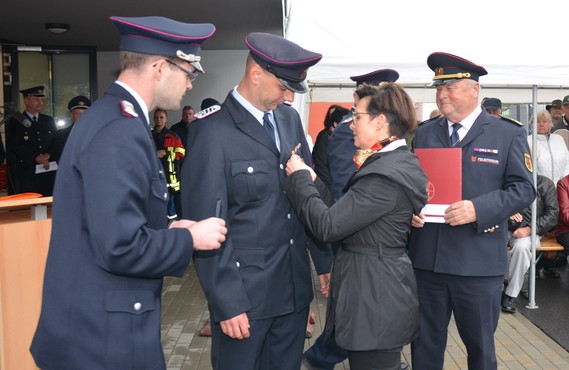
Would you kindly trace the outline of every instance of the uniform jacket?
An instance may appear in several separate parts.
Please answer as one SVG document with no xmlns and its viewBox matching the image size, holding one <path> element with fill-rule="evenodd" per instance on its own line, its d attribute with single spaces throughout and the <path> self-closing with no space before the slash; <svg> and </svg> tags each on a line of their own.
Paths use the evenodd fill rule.
<svg viewBox="0 0 569 370">
<path fill-rule="evenodd" d="M 541 236 L 549 232 L 556 226 L 559 214 L 559 207 L 556 188 L 553 182 L 549 178 L 539 175 L 537 177 L 537 190 L 536 207 L 537 211 L 536 226 L 536 234 Z M 508 220 L 509 226 L 509 230 L 513 231 L 519 228 L 531 226 L 532 212 L 532 205 L 528 205 L 521 213 L 524 219 L 520 222 L 515 222 L 510 219 Z"/>
<path fill-rule="evenodd" d="M 53 207 L 53 224 L 44 281 L 41 317 L 30 349 L 41 370 L 115 369 L 119 370 L 165 369 L 160 333 L 162 277 L 168 275 L 182 276 L 191 260 L 193 248 L 191 236 L 186 229 L 167 229 L 167 188 L 162 167 L 157 157 L 150 131 L 144 113 L 133 97 L 118 84 L 113 84 L 102 98 L 96 101 L 83 115 L 73 128 L 61 160 L 56 183 Z M 133 105 L 131 109 L 121 109 L 121 100 Z"/>
<path fill-rule="evenodd" d="M 330 138 L 328 146 L 328 162 L 332 183 L 331 187 L 334 198 L 338 199 L 343 195 L 343 191 L 348 181 L 356 170 L 356 167 L 353 158 L 357 149 L 354 143 L 353 133 L 349 126 L 352 121 L 352 113 L 348 113 L 341 121 L 334 130 Z"/>
<path fill-rule="evenodd" d="M 410 343 L 418 334 L 418 302 L 415 277 L 411 263 L 405 252 L 412 214 L 420 211 L 426 202 L 426 176 L 419 166 L 417 158 L 404 146 L 389 152 L 373 154 L 349 181 L 346 194 L 334 203 L 330 192 L 318 179 L 313 183 L 307 171 L 297 171 L 285 181 L 285 189 L 294 206 L 315 236 L 322 241 L 343 241 L 336 255 L 332 275 L 332 284 L 325 331 L 328 336 L 333 334 L 338 345 L 346 349 L 355 351 L 396 348 Z"/>
<path fill-rule="evenodd" d="M 201 120 L 193 122 L 189 140 L 189 149 L 182 171 L 182 195 L 183 214 L 196 221 L 219 214 L 228 224 L 227 240 L 217 252 L 195 252 L 196 269 L 206 295 L 213 320 L 217 322 L 229 319 L 246 311 L 249 319 L 268 318 L 299 311 L 309 305 L 313 295 L 305 229 L 297 217 L 282 189 L 281 183 L 285 176 L 286 163 L 296 145 L 301 142 L 300 154 L 307 163 L 311 163 L 310 154 L 298 113 L 293 108 L 282 105 L 273 111 L 280 139 L 280 153 L 262 125 L 230 93 L 219 111 Z"/>
<path fill-rule="evenodd" d="M 556 184 L 563 177 L 569 174 L 569 151 L 562 137 L 556 134 L 549 134 L 547 135 L 537 134 L 536 147 L 534 158 L 534 162 L 537 173 L 545 176 L 552 180 Z M 527 137 L 528 143 L 531 149 L 533 137 L 531 135 Z"/>
<path fill-rule="evenodd" d="M 454 227 L 446 224 L 426 223 L 424 227 L 412 230 L 409 246 L 409 254 L 415 268 L 434 272 L 465 276 L 495 276 L 504 275 L 507 270 L 507 221 L 508 217 L 524 209 L 535 199 L 536 194 L 530 169 L 532 168 L 524 129 L 505 118 L 490 115 L 482 111 L 466 135 L 458 145 L 462 150 L 462 199 L 472 201 L 476 210 L 477 222 Z M 441 116 L 425 122 L 418 127 L 414 137 L 414 148 L 450 148 L 450 143 L 447 120 Z"/>
<path fill-rule="evenodd" d="M 54 176 L 54 172 L 39 174 L 35 174 L 35 170 L 37 163 L 35 159 L 40 154 L 48 153 L 52 156 L 54 156 L 56 128 L 53 117 L 40 113 L 36 124 L 24 111 L 23 116 L 31 121 L 31 127 L 26 127 L 13 116 L 6 123 L 6 156 L 8 169 L 9 185 L 9 193 L 13 194 L 27 192 L 36 192 L 48 196 L 52 195 Z M 51 162 L 56 158 L 50 158 Z"/>
</svg>

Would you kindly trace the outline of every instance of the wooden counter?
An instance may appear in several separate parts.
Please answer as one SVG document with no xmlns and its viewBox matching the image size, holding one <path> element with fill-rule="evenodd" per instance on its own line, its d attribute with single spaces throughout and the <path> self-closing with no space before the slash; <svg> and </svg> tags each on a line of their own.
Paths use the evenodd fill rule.
<svg viewBox="0 0 569 370">
<path fill-rule="evenodd" d="M 10 201 L 0 201 L 0 370 L 33 370 L 37 369 L 29 350 L 32 338 L 35 331 L 41 308 L 42 286 L 51 229 L 51 212 L 52 196 L 33 199 Z"/>
</svg>

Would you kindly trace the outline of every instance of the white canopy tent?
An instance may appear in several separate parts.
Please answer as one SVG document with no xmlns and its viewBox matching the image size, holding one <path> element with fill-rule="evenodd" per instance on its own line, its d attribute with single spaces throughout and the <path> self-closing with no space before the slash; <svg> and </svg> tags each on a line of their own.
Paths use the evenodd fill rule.
<svg viewBox="0 0 569 370">
<path fill-rule="evenodd" d="M 428 87 L 434 74 L 426 65 L 427 56 L 436 51 L 458 55 L 485 67 L 489 74 L 480 78 L 482 89 L 481 96 L 499 97 L 504 103 L 530 103 L 534 108 L 569 94 L 569 56 L 562 43 L 566 28 L 561 16 L 569 13 L 569 2 L 552 0 L 527 3 L 511 0 L 486 0 L 470 1 L 440 0 L 434 3 L 415 0 L 404 2 L 368 0 L 283 0 L 285 37 L 309 49 L 323 54 L 323 60 L 308 71 L 308 80 L 311 90 L 308 94 L 296 96 L 294 104 L 307 123 L 310 104 L 314 102 L 351 102 L 354 85 L 349 76 L 362 74 L 381 68 L 393 68 L 401 74 L 398 82 L 405 87 L 416 103 L 434 106 L 435 91 Z M 530 308 L 536 308 L 534 290 L 535 265 L 530 270 Z"/>
</svg>

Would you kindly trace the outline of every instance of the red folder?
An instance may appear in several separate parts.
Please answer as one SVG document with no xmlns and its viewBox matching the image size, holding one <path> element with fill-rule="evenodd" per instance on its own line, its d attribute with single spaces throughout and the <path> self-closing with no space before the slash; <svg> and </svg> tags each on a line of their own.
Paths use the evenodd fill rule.
<svg viewBox="0 0 569 370">
<path fill-rule="evenodd" d="M 431 216 L 437 218 L 444 217 L 444 210 L 452 203 L 462 200 L 462 148 L 429 148 L 427 149 L 415 149 L 414 151 L 418 158 L 420 165 L 426 174 L 428 179 L 427 188 L 428 200 L 424 212 L 427 217 Z M 444 220 L 424 220 L 428 222 L 444 222 Z"/>
</svg>

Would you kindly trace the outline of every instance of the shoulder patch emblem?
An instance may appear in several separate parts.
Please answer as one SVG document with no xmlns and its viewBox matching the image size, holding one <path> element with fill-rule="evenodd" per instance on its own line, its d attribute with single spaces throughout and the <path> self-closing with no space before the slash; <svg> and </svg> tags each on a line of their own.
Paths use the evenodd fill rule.
<svg viewBox="0 0 569 370">
<path fill-rule="evenodd" d="M 198 112 L 194 114 L 194 117 L 197 119 L 202 119 L 211 115 L 221 110 L 221 106 L 216 104 L 212 106 Z"/>
<path fill-rule="evenodd" d="M 526 168 L 527 168 L 530 173 L 533 173 L 533 167 L 531 157 L 529 153 L 524 153 L 524 160 Z"/>
<path fill-rule="evenodd" d="M 138 117 L 138 115 L 135 110 L 134 105 L 128 101 L 124 100 L 122 100 L 121 103 L 122 112 L 124 116 L 129 117 Z"/>
</svg>

